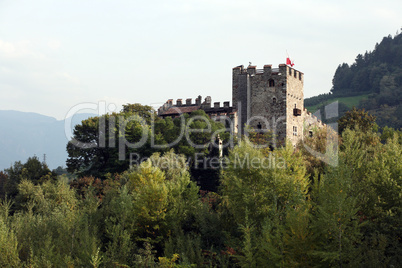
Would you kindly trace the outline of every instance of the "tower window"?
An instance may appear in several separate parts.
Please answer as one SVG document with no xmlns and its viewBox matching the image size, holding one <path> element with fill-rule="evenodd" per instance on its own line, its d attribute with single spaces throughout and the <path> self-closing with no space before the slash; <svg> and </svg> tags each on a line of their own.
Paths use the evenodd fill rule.
<svg viewBox="0 0 402 268">
<path fill-rule="evenodd" d="M 277 103 L 276 102 L 276 98 L 273 98 L 273 104 Z"/>
<path fill-rule="evenodd" d="M 294 76 L 296 79 L 297 75 L 297 72 L 295 70 L 294 72 Z"/>
<path fill-rule="evenodd" d="M 289 75 L 292 75 L 292 71 L 290 67 L 289 70 Z"/>
<path fill-rule="evenodd" d="M 297 127 L 295 126 L 293 126 L 293 136 L 297 136 Z"/>
<path fill-rule="evenodd" d="M 299 71 L 299 80 L 301 80 L 301 73 Z"/>
<path fill-rule="evenodd" d="M 274 87 L 275 85 L 275 83 L 273 79 L 270 79 L 269 82 L 269 87 Z"/>
</svg>

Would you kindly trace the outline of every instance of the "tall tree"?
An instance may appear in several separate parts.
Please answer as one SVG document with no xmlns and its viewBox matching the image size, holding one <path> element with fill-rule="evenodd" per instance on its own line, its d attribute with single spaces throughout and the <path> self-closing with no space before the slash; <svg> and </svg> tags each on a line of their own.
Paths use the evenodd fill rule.
<svg viewBox="0 0 402 268">
<path fill-rule="evenodd" d="M 314 215 L 312 222 L 312 230 L 317 248 L 311 253 L 314 258 L 324 266 L 340 266 L 349 265 L 354 266 L 358 264 L 357 259 L 359 254 L 357 245 L 360 241 L 361 237 L 358 214 L 359 208 L 358 203 L 358 199 L 353 188 L 350 170 L 342 163 L 337 168 L 328 167 L 326 173 L 320 179 L 316 178 L 313 190 L 313 197 L 316 204 Z"/>
<path fill-rule="evenodd" d="M 363 131 L 367 132 L 368 131 L 377 131 L 378 127 L 376 123 L 375 122 L 376 117 L 372 115 L 362 109 L 356 109 L 355 107 L 350 111 L 346 112 L 338 121 L 339 125 L 339 132 L 341 135 L 343 131 L 348 128 L 353 129 L 351 130 L 358 128 Z"/>
<path fill-rule="evenodd" d="M 10 196 L 15 197 L 18 192 L 18 185 L 23 179 L 27 180 L 32 181 L 35 185 L 48 180 L 55 180 L 57 176 L 54 172 L 50 171 L 47 165 L 39 160 L 37 156 L 33 156 L 28 158 L 26 162 L 23 164 L 19 161 L 15 162 L 14 165 L 4 171 L 7 175 L 7 179 L 4 187 L 4 191 Z"/>
<path fill-rule="evenodd" d="M 150 126 L 137 114 L 130 111 L 125 112 L 110 114 L 99 117 L 94 117 L 83 121 L 75 127 L 73 139 L 67 144 L 68 159 L 66 163 L 68 171 L 72 173 L 76 173 L 81 176 L 91 176 L 105 178 L 106 173 L 121 173 L 129 168 L 132 154 L 137 154 L 141 157 L 149 157 L 152 153 L 150 146 Z"/>
</svg>

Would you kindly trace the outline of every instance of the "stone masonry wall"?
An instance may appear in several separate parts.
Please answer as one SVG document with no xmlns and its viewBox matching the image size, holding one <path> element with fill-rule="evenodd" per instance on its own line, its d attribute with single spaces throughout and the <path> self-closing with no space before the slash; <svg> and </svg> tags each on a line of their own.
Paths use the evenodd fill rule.
<svg viewBox="0 0 402 268">
<path fill-rule="evenodd" d="M 286 93 L 287 100 L 286 103 L 287 117 L 286 122 L 287 122 L 286 126 L 287 138 L 291 141 L 292 145 L 296 145 L 297 142 L 301 139 L 303 139 L 303 125 L 304 97 L 303 90 L 304 78 L 304 74 L 290 67 L 285 65 L 281 65 L 279 70 L 283 73 L 286 73 L 287 80 Z M 294 111 L 295 108 L 300 110 L 301 115 L 295 116 Z"/>
<path fill-rule="evenodd" d="M 277 69 L 273 71 L 270 65 L 265 65 L 263 70 L 257 70 L 254 76 L 251 77 L 250 88 L 251 88 L 250 93 L 251 104 L 249 125 L 254 128 L 269 129 L 273 132 L 277 139 L 284 140 L 286 136 L 286 76 L 281 75 Z M 248 70 L 254 68 L 249 66 Z"/>
<path fill-rule="evenodd" d="M 305 135 L 308 134 L 308 131 L 313 131 L 315 127 L 316 128 L 322 128 L 326 125 L 324 123 L 306 109 L 304 109 L 303 113 L 304 123 L 303 128 L 304 126 L 304 133 Z"/>
<path fill-rule="evenodd" d="M 244 124 L 247 120 L 248 116 L 248 106 L 249 80 L 249 75 L 242 65 L 237 67 L 233 68 L 232 83 L 232 103 L 234 110 L 237 110 L 238 119 L 238 123 L 236 127 L 242 135 L 244 132 Z"/>
</svg>

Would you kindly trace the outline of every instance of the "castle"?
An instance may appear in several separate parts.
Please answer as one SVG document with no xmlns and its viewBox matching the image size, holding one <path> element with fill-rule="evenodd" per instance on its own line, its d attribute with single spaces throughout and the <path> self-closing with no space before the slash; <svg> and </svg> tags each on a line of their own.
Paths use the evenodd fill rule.
<svg viewBox="0 0 402 268">
<path fill-rule="evenodd" d="M 188 113 L 200 109 L 204 110 L 213 120 L 220 121 L 230 127 L 232 133 L 244 134 L 247 130 L 244 127 L 249 126 L 253 129 L 259 131 L 263 131 L 267 130 L 272 131 L 278 141 L 283 144 L 287 139 L 295 146 L 298 141 L 302 139 L 306 132 L 311 136 L 313 127 L 322 128 L 324 124 L 304 108 L 304 98 L 303 94 L 304 74 L 288 65 L 284 64 L 280 64 L 278 68 L 272 68 L 272 65 L 264 65 L 263 69 L 258 69 L 254 66 L 250 65 L 246 68 L 242 65 L 233 68 L 232 75 L 232 107 L 227 100 L 221 107 L 219 102 L 215 102 L 213 107 L 211 97 L 206 97 L 203 103 L 201 96 L 197 97 L 194 104 L 191 99 L 186 99 L 186 103 L 182 103 L 182 99 L 177 99 L 175 106 L 171 98 L 162 106 L 158 110 L 158 115 L 162 117 L 170 116 L 175 117 L 183 113 Z"/>
</svg>

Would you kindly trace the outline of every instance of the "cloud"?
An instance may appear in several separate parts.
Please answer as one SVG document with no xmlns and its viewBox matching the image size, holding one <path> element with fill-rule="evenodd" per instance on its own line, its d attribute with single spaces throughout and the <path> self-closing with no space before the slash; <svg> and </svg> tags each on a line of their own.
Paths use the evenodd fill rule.
<svg viewBox="0 0 402 268">
<path fill-rule="evenodd" d="M 29 58 L 42 59 L 46 58 L 45 57 L 43 53 L 34 49 L 35 45 L 35 44 L 28 40 L 23 40 L 16 42 L 9 42 L 2 40 L 0 40 L 0 57 L 7 59 Z"/>
<path fill-rule="evenodd" d="M 0 87 L 3 93 L 0 102 L 1 109 L 5 109 L 25 111 L 33 111 L 60 118 L 64 115 L 65 111 L 68 107 L 70 102 L 80 98 L 80 94 L 83 90 L 81 80 L 66 69 L 59 58 L 60 52 L 56 52 L 61 45 L 61 42 L 52 38 L 51 40 L 39 42 L 30 40 L 10 41 L 0 40 Z"/>
<path fill-rule="evenodd" d="M 61 46 L 61 42 L 58 40 L 49 40 L 48 43 L 47 42 L 49 48 L 53 50 L 58 50 Z"/>
<path fill-rule="evenodd" d="M 95 5 L 90 1 L 47 2 L 49 1 L 27 2 L 19 6 L 16 1 L 10 1 L 6 11 L 0 9 L 0 29 L 2 33 L 0 41 L 0 89 L 8 91 L 0 101 L 2 108 L 33 111 L 55 116 L 59 118 L 72 106 L 80 102 L 96 102 L 101 99 L 118 105 L 136 102 L 145 104 L 173 98 L 212 95 L 213 99 L 227 100 L 231 93 L 231 67 L 251 61 L 260 66 L 269 63 L 276 65 L 285 60 L 286 50 L 295 58 L 297 67 L 306 74 L 305 94 L 309 96 L 329 91 L 333 74 L 338 64 L 353 61 L 356 55 L 372 48 L 384 36 L 394 32 L 399 25 L 397 13 L 401 4 L 368 0 L 368 2 L 339 0 L 333 3 L 310 0 L 303 1 L 289 0 L 282 2 L 267 0 L 242 1 L 232 0 L 193 0 L 151 1 L 138 3 L 131 1 L 100 2 Z M 396 24 L 394 29 L 386 28 Z"/>
</svg>

